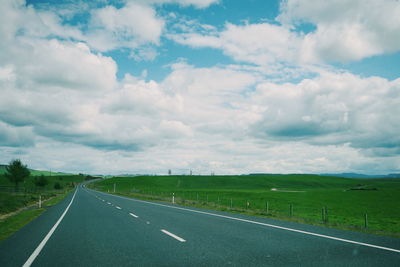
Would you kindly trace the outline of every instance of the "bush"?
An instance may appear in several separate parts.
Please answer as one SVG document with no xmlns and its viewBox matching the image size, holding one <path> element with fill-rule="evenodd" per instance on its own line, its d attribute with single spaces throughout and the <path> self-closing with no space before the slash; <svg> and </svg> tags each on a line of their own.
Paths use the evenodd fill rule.
<svg viewBox="0 0 400 267">
<path fill-rule="evenodd" d="M 35 177 L 34 180 L 35 187 L 36 186 L 43 187 L 47 185 L 49 182 L 42 174 L 39 178 Z"/>
<path fill-rule="evenodd" d="M 61 189 L 62 189 L 62 187 L 59 182 L 56 182 L 54 185 L 54 189 L 58 190 Z"/>
</svg>

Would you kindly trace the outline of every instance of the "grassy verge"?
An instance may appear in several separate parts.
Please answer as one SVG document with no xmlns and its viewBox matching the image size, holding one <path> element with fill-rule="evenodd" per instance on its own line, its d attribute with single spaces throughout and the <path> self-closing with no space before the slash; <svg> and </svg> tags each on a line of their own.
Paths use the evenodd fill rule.
<svg viewBox="0 0 400 267">
<path fill-rule="evenodd" d="M 42 208 L 43 209 L 39 209 L 25 210 L 13 216 L 11 216 L 3 220 L 0 220 L 0 241 L 4 240 L 12 234 L 17 231 L 37 217 L 43 212 L 46 210 Z"/>
<path fill-rule="evenodd" d="M 350 179 L 334 177 L 324 177 L 313 175 L 259 175 L 255 176 L 153 176 L 112 178 L 97 182 L 89 186 L 95 189 L 106 192 L 113 192 L 115 183 L 116 193 L 125 196 L 145 199 L 171 202 L 173 193 L 177 204 L 267 217 L 343 229 L 347 229 L 376 234 L 400 237 L 400 212 L 398 208 L 400 201 L 400 179 Z M 365 219 L 367 213 L 367 226 Z"/>
<path fill-rule="evenodd" d="M 72 190 L 71 190 L 55 195 L 51 198 L 43 203 L 43 208 L 38 208 L 36 207 L 24 210 L 21 211 L 11 216 L 4 219 L 0 220 L 0 241 L 1 241 L 7 238 L 15 232 L 19 230 L 24 226 L 39 216 L 46 210 L 45 208 L 52 206 L 56 204 L 65 198 Z"/>
</svg>

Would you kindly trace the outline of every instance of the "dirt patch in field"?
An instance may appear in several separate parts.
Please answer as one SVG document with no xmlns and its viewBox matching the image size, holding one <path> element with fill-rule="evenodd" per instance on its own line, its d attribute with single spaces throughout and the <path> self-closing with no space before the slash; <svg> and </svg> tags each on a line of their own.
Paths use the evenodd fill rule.
<svg viewBox="0 0 400 267">
<path fill-rule="evenodd" d="M 305 191 L 300 191 L 288 190 L 273 188 L 271 188 L 271 191 L 280 192 L 285 192 L 298 193 L 307 192 Z"/>
</svg>

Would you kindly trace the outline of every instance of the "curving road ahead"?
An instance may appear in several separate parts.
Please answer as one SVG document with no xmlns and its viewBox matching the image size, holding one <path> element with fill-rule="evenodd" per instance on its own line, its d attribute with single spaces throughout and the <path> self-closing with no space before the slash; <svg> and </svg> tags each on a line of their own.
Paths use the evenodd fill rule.
<svg viewBox="0 0 400 267">
<path fill-rule="evenodd" d="M 376 236 L 274 220 L 178 206 L 125 198 L 90 190 L 81 185 L 76 191 L 59 204 L 50 208 L 41 216 L 0 244 L 0 266 L 178 266 L 395 266 L 400 264 L 400 239 Z"/>
</svg>

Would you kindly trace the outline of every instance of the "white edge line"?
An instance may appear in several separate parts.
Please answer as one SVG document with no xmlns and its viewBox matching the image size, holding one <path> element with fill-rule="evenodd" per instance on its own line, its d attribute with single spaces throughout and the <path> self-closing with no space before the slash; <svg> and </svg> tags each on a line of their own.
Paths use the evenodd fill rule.
<svg viewBox="0 0 400 267">
<path fill-rule="evenodd" d="M 168 230 L 161 229 L 162 232 L 172 237 L 181 242 L 186 242 L 186 240 L 174 234 L 167 231 Z"/>
<path fill-rule="evenodd" d="M 24 264 L 23 267 L 29 267 L 33 262 L 39 254 L 45 245 L 56 229 L 66 214 L 74 200 L 76 194 L 78 189 L 77 188 L 69 204 L 61 216 L 56 223 L 51 229 L 45 237 L 31 255 Z"/>
<path fill-rule="evenodd" d="M 129 213 L 130 215 L 136 218 L 140 217 L 132 213 Z"/>
<path fill-rule="evenodd" d="M 164 207 L 176 209 L 188 211 L 196 213 L 214 216 L 239 221 L 256 224 L 288 231 L 296 232 L 309 235 L 315 236 L 323 238 L 335 240 L 343 242 L 355 244 L 363 246 L 395 252 L 400 254 L 400 250 L 371 244 L 350 240 L 326 235 L 309 232 L 290 228 L 275 225 L 244 219 L 217 214 L 207 212 L 172 206 L 156 203 L 135 199 L 119 196 L 115 195 L 107 194 L 115 197 L 116 197 L 133 201 L 145 203 Z M 95 191 L 104 194 L 105 193 L 99 191 Z"/>
</svg>

